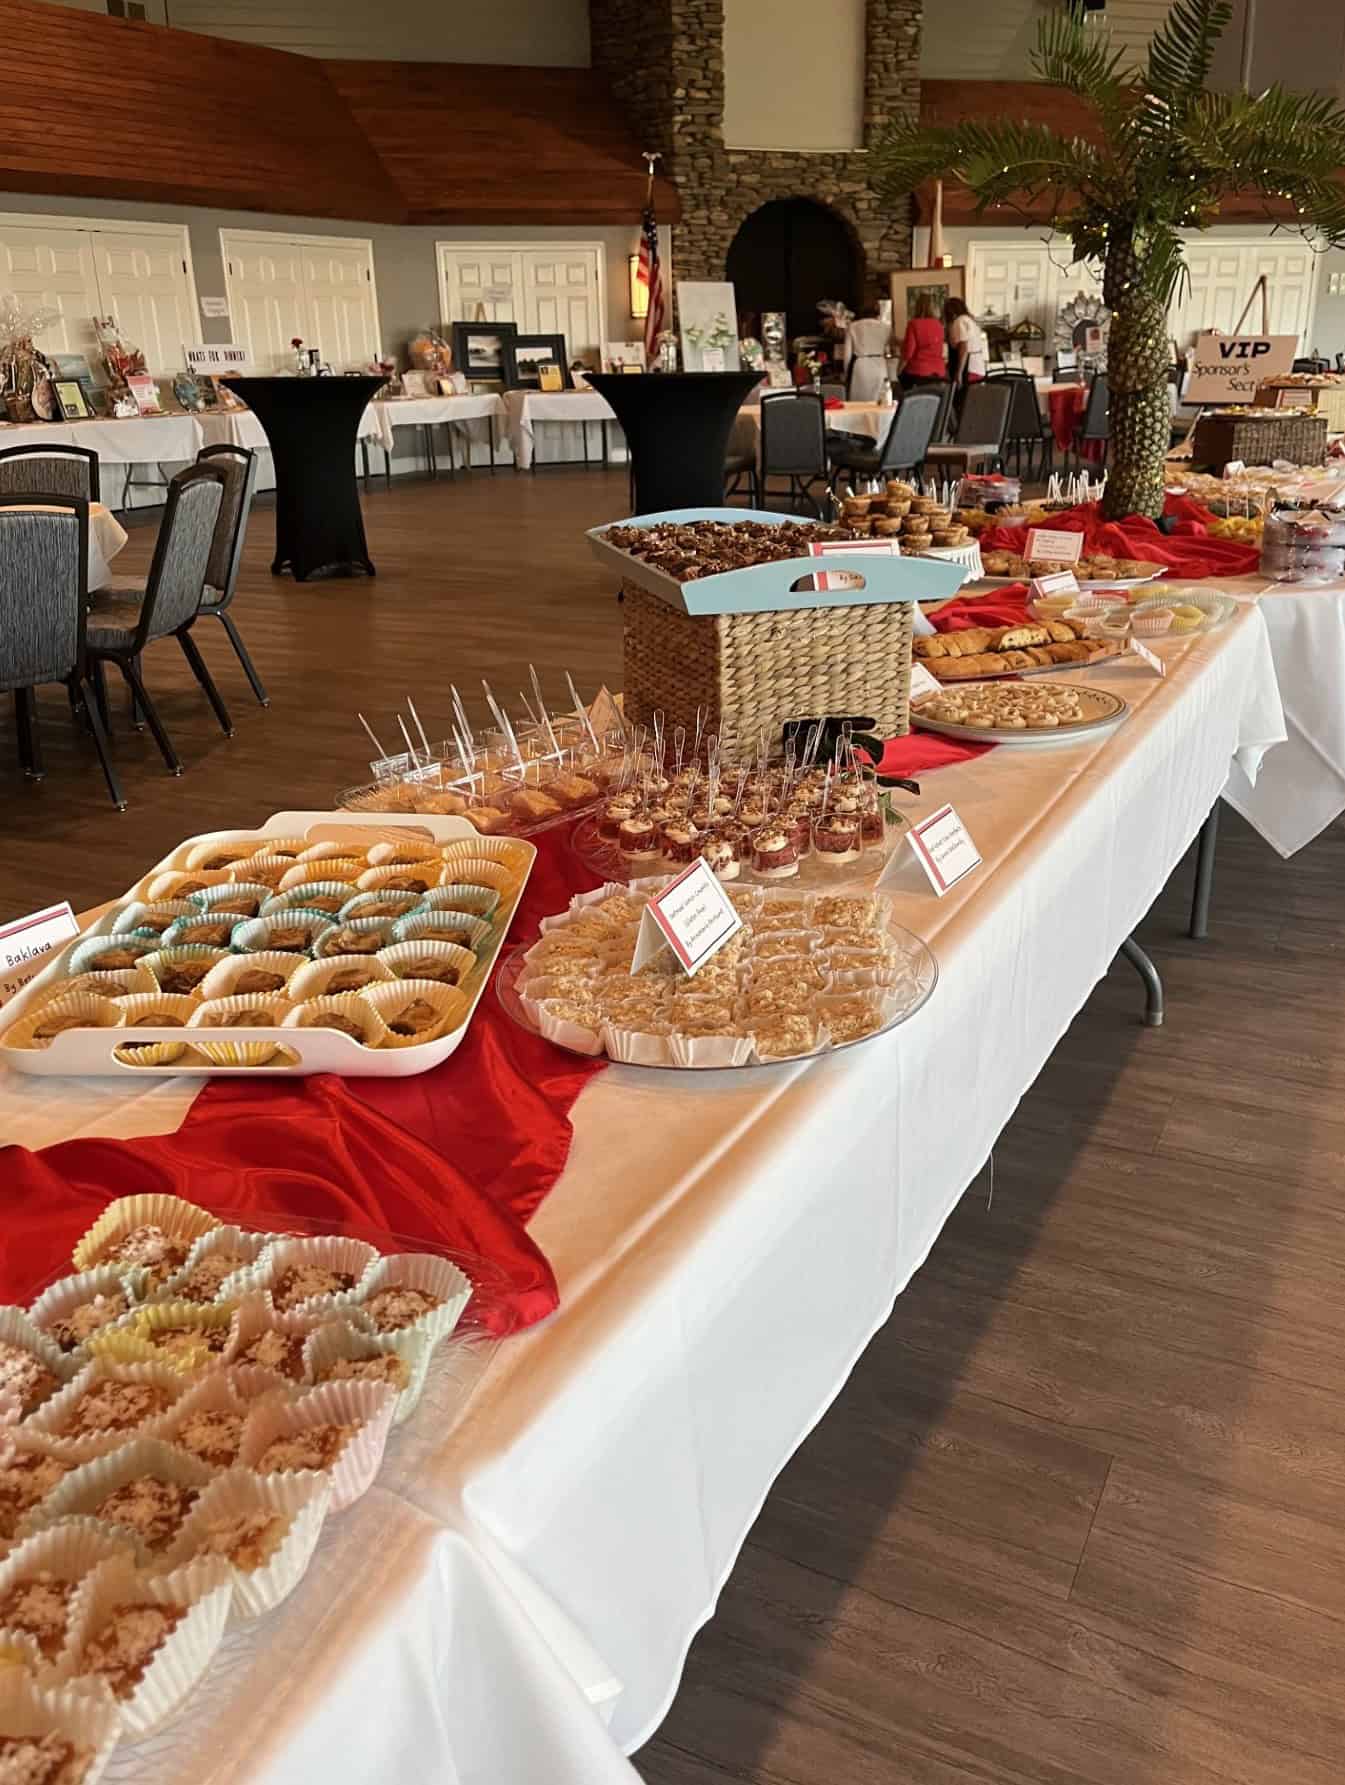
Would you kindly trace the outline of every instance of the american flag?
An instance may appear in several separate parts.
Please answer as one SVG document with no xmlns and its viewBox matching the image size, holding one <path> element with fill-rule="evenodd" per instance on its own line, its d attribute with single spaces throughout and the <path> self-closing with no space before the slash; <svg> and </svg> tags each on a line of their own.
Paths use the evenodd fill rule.
<svg viewBox="0 0 1345 1785">
<path fill-rule="evenodd" d="M 651 165 L 649 189 L 642 217 L 637 279 L 648 291 L 648 304 L 645 322 L 644 339 L 647 363 L 652 367 L 655 359 L 657 338 L 664 328 L 665 309 L 662 271 L 660 261 L 657 226 L 653 198 Z"/>
</svg>

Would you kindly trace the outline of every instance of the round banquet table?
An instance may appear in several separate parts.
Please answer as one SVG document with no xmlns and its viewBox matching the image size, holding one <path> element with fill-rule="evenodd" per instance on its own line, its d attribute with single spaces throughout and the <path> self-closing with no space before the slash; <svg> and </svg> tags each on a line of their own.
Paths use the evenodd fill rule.
<svg viewBox="0 0 1345 1785">
<path fill-rule="evenodd" d="M 272 574 L 290 570 L 298 582 L 314 577 L 376 574 L 368 554 L 356 479 L 355 448 L 360 420 L 369 401 L 386 380 L 372 376 L 288 377 L 245 376 L 232 379 L 230 383 L 255 414 L 265 432 L 272 451 L 276 488 L 276 545 Z"/>
<path fill-rule="evenodd" d="M 647 514 L 686 508 L 722 505 L 725 460 L 734 420 L 745 397 L 761 380 L 757 372 L 728 373 L 589 374 L 588 385 L 608 402 L 623 429 L 633 461 L 636 513 Z"/>
<path fill-rule="evenodd" d="M 90 502 L 89 507 L 88 580 L 87 586 L 90 591 L 103 588 L 111 578 L 110 562 L 126 546 L 128 535 L 108 508 L 100 502 Z M 35 503 L 28 506 L 36 510 L 45 510 L 46 504 Z"/>
</svg>

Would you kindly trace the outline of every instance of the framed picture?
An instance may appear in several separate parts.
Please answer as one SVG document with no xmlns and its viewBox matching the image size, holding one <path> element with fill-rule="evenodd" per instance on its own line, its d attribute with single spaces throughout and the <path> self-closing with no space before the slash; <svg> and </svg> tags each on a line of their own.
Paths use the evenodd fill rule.
<svg viewBox="0 0 1345 1785">
<path fill-rule="evenodd" d="M 452 355 L 454 367 L 464 373 L 470 382 L 501 385 L 505 382 L 505 343 L 517 334 L 516 323 L 496 321 L 475 323 L 457 322 L 452 323 Z"/>
<path fill-rule="evenodd" d="M 679 281 L 676 285 L 676 301 L 679 322 L 683 370 L 690 372 L 719 372 L 740 370 L 740 361 L 735 292 L 731 282 Z"/>
<path fill-rule="evenodd" d="M 78 353 L 60 353 L 47 355 L 55 370 L 55 378 L 61 381 L 76 380 L 82 390 L 91 415 L 96 409 L 95 392 L 96 388 L 91 367 L 86 356 Z"/>
<path fill-rule="evenodd" d="M 402 394 L 407 397 L 423 397 L 431 394 L 431 374 L 424 369 L 412 369 L 402 373 Z"/>
<path fill-rule="evenodd" d="M 603 357 L 606 371 L 621 373 L 632 371 L 642 371 L 646 369 L 646 351 L 643 341 L 610 341 L 604 344 Z"/>
<path fill-rule="evenodd" d="M 57 379 L 53 381 L 55 394 L 62 420 L 72 421 L 92 418 L 93 412 L 81 383 L 75 379 Z"/>
<path fill-rule="evenodd" d="M 506 339 L 505 346 L 506 383 L 509 389 L 569 389 L 570 385 L 564 336 L 557 334 L 516 334 Z M 558 385 L 552 377 L 545 386 L 542 380 L 543 367 L 552 366 L 561 377 Z"/>
<path fill-rule="evenodd" d="M 944 306 L 949 297 L 965 298 L 965 269 L 961 267 L 940 267 L 894 271 L 889 275 L 892 304 L 892 327 L 895 337 L 900 341 L 921 297 L 928 296 L 933 300 L 933 314 L 942 321 Z"/>
</svg>

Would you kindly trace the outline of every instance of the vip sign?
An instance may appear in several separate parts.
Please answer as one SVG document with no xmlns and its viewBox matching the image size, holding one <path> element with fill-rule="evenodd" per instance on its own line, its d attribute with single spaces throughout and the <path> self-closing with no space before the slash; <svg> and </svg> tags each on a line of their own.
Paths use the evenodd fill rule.
<svg viewBox="0 0 1345 1785">
<path fill-rule="evenodd" d="M 1258 386 L 1291 372 L 1297 348 L 1297 336 L 1285 335 L 1249 336 L 1225 336 L 1211 330 L 1198 336 L 1194 347 L 1189 380 L 1182 400 L 1195 404 L 1250 404 L 1254 399 Z"/>
</svg>

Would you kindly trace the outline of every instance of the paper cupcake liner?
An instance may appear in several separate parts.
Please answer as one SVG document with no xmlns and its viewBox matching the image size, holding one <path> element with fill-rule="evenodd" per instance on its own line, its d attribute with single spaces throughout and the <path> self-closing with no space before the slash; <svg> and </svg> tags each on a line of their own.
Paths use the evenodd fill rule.
<svg viewBox="0 0 1345 1785">
<path fill-rule="evenodd" d="M 540 1033 L 546 1038 L 567 1049 L 587 1055 L 596 1056 L 605 1052 L 601 1024 L 593 1031 L 556 1015 L 547 1002 L 537 1004 L 535 1020 Z"/>
<path fill-rule="evenodd" d="M 200 893 L 190 895 L 188 904 L 198 912 L 206 914 L 222 911 L 236 916 L 240 921 L 258 915 L 264 901 L 271 896 L 271 889 L 260 882 L 236 881 L 203 889 Z M 246 909 L 250 905 L 256 909 Z"/>
<path fill-rule="evenodd" d="M 416 1289 L 439 1298 L 440 1305 L 393 1332 L 419 1332 L 425 1335 L 431 1346 L 437 1345 L 453 1331 L 471 1298 L 474 1286 L 465 1273 L 449 1259 L 430 1253 L 386 1254 L 370 1267 L 360 1288 L 358 1306 L 365 1312 L 377 1337 L 391 1336 L 373 1325 L 373 1316 L 368 1314 L 368 1302 L 381 1291 L 395 1286 Z"/>
<path fill-rule="evenodd" d="M 378 949 L 365 946 L 372 939 L 380 948 L 392 939 L 392 923 L 386 919 L 358 919 L 337 921 L 317 940 L 313 950 L 314 958 L 319 960 L 341 955 L 373 955 Z"/>
<path fill-rule="evenodd" d="M 262 884 L 273 890 L 278 889 L 281 880 L 295 865 L 292 857 L 261 853 L 251 858 L 236 871 L 240 879 L 245 878 L 249 884 Z M 226 879 L 232 880 L 236 872 L 231 869 L 226 875 Z"/>
<path fill-rule="evenodd" d="M 511 893 L 519 882 L 519 873 L 502 863 L 477 856 L 457 858 L 446 860 L 440 886 L 462 885 L 494 890 L 503 897 Z"/>
<path fill-rule="evenodd" d="M 287 988 L 287 996 L 296 1004 L 306 1000 L 344 993 L 328 993 L 327 988 L 331 981 L 348 973 L 367 973 L 370 977 L 368 983 L 377 983 L 393 977 L 392 969 L 382 958 L 384 950 L 377 955 L 335 955 L 300 964 Z M 344 995 L 350 995 L 349 988 L 345 988 Z"/>
<path fill-rule="evenodd" d="M 329 1470 L 272 1471 L 301 1478 L 318 1473 L 329 1474 L 332 1484 L 331 1512 L 339 1512 L 359 1498 L 372 1483 L 380 1465 L 397 1398 L 391 1387 L 359 1381 L 331 1381 L 308 1391 L 288 1404 L 268 1400 L 258 1403 L 248 1417 L 240 1458 L 241 1465 L 261 1473 L 260 1459 L 272 1441 L 320 1424 L 358 1424 L 360 1428 L 348 1439 Z"/>
<path fill-rule="evenodd" d="M 349 841 L 328 840 L 305 845 L 296 858 L 300 862 L 318 861 L 351 858 L 355 851 Z"/>
<path fill-rule="evenodd" d="M 144 957 L 144 966 L 154 977 L 157 986 L 163 991 L 174 967 L 204 963 L 207 970 L 228 957 L 229 950 L 198 944 L 184 944 L 172 947 L 161 947 Z M 199 979 L 193 989 L 199 991 Z M 169 991 L 169 995 L 186 995 Z"/>
<path fill-rule="evenodd" d="M 83 1639 L 88 1617 L 90 1592 L 97 1569 L 111 1560 L 134 1561 L 133 1547 L 117 1535 L 114 1528 L 89 1519 L 48 1526 L 19 1542 L 0 1562 L 0 1602 L 15 1585 L 45 1573 L 62 1582 L 80 1585 L 70 1604 L 64 1637 L 58 1654 L 48 1659 L 37 1646 L 39 1678 L 62 1677 Z M 11 1629 L 5 1635 L 28 1635 Z"/>
<path fill-rule="evenodd" d="M 338 913 L 338 920 L 344 923 L 356 920 L 374 920 L 389 923 L 399 917 L 408 915 L 422 904 L 421 896 L 411 892 L 398 893 L 385 890 L 358 891 L 349 897 Z"/>
<path fill-rule="evenodd" d="M 497 862 L 521 874 L 525 872 L 534 853 L 528 845 L 507 838 L 479 835 L 447 844 L 440 850 L 445 863 L 468 860 Z"/>
<path fill-rule="evenodd" d="M 126 1734 L 137 1740 L 162 1727 L 177 1713 L 212 1662 L 224 1635 L 233 1598 L 231 1570 L 213 1557 L 186 1562 L 165 1573 L 139 1573 L 128 1564 L 110 1563 L 99 1571 L 92 1584 L 84 1650 L 74 1664 L 78 1670 L 90 1640 L 96 1637 L 114 1608 L 123 1603 L 149 1603 L 186 1608 L 184 1614 L 150 1660 L 142 1676 L 128 1697 L 114 1700 Z"/>
<path fill-rule="evenodd" d="M 279 879 L 278 890 L 284 891 L 310 883 L 350 883 L 354 889 L 354 883 L 366 870 L 366 863 L 361 859 L 349 856 L 337 857 L 325 857 L 320 861 L 293 862 Z"/>
<path fill-rule="evenodd" d="M 29 1417 L 30 1421 L 35 1419 L 42 1406 L 48 1405 L 76 1375 L 79 1367 L 76 1361 L 62 1352 L 53 1339 L 36 1325 L 27 1312 L 17 1306 L 0 1306 L 0 1345 L 12 1346 L 26 1353 L 54 1377 L 58 1386 L 39 1405 Z M 24 1411 L 17 1391 L 11 1391 L 16 1419 Z"/>
<path fill-rule="evenodd" d="M 338 881 L 310 881 L 300 886 L 268 894 L 258 914 L 262 918 L 273 917 L 296 910 L 317 911 L 332 920 L 350 897 L 350 883 Z"/>
<path fill-rule="evenodd" d="M 278 1236 L 259 1265 L 240 1277 L 250 1298 L 263 1291 L 270 1301 L 272 1289 L 288 1269 L 309 1265 L 345 1273 L 354 1279 L 351 1289 L 314 1296 L 292 1309 L 276 1308 L 268 1324 L 281 1324 L 288 1316 L 300 1315 L 312 1320 L 346 1314 L 359 1298 L 366 1278 L 380 1256 L 375 1246 L 351 1236 L 331 1235 L 323 1236 Z"/>
<path fill-rule="evenodd" d="M 501 900 L 500 893 L 494 888 L 475 886 L 469 883 L 451 883 L 429 889 L 422 902 L 422 910 L 454 910 L 477 916 L 487 921 L 500 909 Z"/>
<path fill-rule="evenodd" d="M 288 1375 L 276 1367 L 244 1359 L 244 1354 L 257 1338 L 271 1330 L 305 1340 L 323 1321 L 335 1318 L 342 1298 L 317 1297 L 302 1310 L 277 1310 L 270 1295 L 272 1257 L 269 1251 L 256 1265 L 239 1274 L 234 1283 L 244 1292 L 237 1306 L 235 1329 L 223 1361 L 241 1399 L 249 1400 L 281 1388 L 288 1397 L 305 1385 L 301 1351 L 298 1377 Z M 257 1377 L 243 1376 L 239 1372 L 255 1372 Z M 349 1300 L 356 1293 L 352 1289 L 344 1299 Z"/>
<path fill-rule="evenodd" d="M 391 866 L 367 868 L 358 878 L 357 885 L 360 891 L 390 890 L 411 892 L 420 898 L 439 881 L 442 871 L 442 863 L 436 857 L 430 860 Z"/>
<path fill-rule="evenodd" d="M 190 916 L 176 920 L 162 936 L 161 945 L 164 949 L 200 945 L 215 949 L 228 949 L 233 931 L 239 923 L 247 920 L 229 912 L 206 913 L 198 910 Z"/>
<path fill-rule="evenodd" d="M 71 978 L 91 971 L 131 971 L 130 967 L 124 965 L 105 967 L 99 966 L 100 958 L 110 955 L 115 957 L 125 953 L 133 954 L 135 961 L 141 961 L 156 951 L 160 945 L 157 937 L 128 935 L 97 934 L 88 936 L 75 945 L 67 961 L 68 974 Z"/>
<path fill-rule="evenodd" d="M 47 1665 L 35 1640 L 25 1632 L 6 1630 L 0 1627 L 0 1675 L 10 1669 L 24 1671 L 35 1684 L 40 1678 L 59 1684 L 46 1669 Z"/>
<path fill-rule="evenodd" d="M 442 860 L 440 849 L 436 844 L 410 837 L 393 841 L 384 841 L 373 844 L 366 853 L 370 868 L 376 868 L 412 864 L 424 861 L 437 862 Z"/>
<path fill-rule="evenodd" d="M 136 1028 L 146 1017 L 174 1019 L 185 1028 L 198 1007 L 195 999 L 187 995 L 156 993 L 138 994 L 113 1000 L 121 1015 L 121 1027 Z M 143 1044 L 130 1041 L 114 1049 L 114 1056 L 124 1064 L 139 1066 L 167 1064 L 184 1054 L 188 1045 L 185 1034 L 182 1040 L 165 1040 Z"/>
<path fill-rule="evenodd" d="M 203 1377 L 184 1394 L 165 1417 L 157 1435 L 165 1442 L 193 1457 L 214 1475 L 233 1465 L 233 1459 L 226 1463 L 198 1456 L 181 1438 L 183 1427 L 196 1414 L 203 1412 L 227 1413 L 241 1417 L 246 1414 L 250 1400 L 259 1397 L 243 1395 L 235 1378 L 237 1369 L 226 1366 Z M 266 1383 L 257 1385 L 261 1393 L 276 1393 L 281 1380 L 274 1372 L 264 1371 Z"/>
<path fill-rule="evenodd" d="M 263 1065 L 279 1051 L 280 1043 L 273 1039 L 254 1038 L 248 1032 L 256 1024 L 238 1025 L 236 1019 L 255 1013 L 263 1014 L 268 1026 L 279 1027 L 294 1005 L 286 998 L 242 995 L 201 1001 L 190 1018 L 191 1046 L 212 1064 L 222 1067 L 241 1067 Z M 206 1039 L 216 1029 L 235 1031 L 228 1038 Z"/>
<path fill-rule="evenodd" d="M 57 997 L 78 993 L 92 993 L 106 999 L 142 992 L 151 992 L 157 989 L 153 975 L 138 963 L 129 969 L 85 972 L 66 980 L 57 982 L 47 989 L 42 1003 L 48 1003 Z"/>
<path fill-rule="evenodd" d="M 413 1412 L 423 1390 L 434 1343 L 428 1335 L 413 1326 L 388 1334 L 360 1330 L 345 1320 L 328 1320 L 315 1330 L 305 1346 L 306 1376 L 313 1385 L 321 1387 L 324 1372 L 340 1360 L 361 1361 L 395 1356 L 404 1363 L 409 1373 L 407 1386 L 397 1392 L 392 1424 L 400 1424 Z"/>
<path fill-rule="evenodd" d="M 256 831 L 237 831 L 221 833 L 188 846 L 182 864 L 185 869 L 228 869 L 258 853 L 268 846 L 266 840 Z M 229 855 L 231 860 L 213 859 Z"/>
<path fill-rule="evenodd" d="M 323 1028 L 325 1016 L 330 1013 L 347 1019 L 359 1027 L 362 1033 L 362 1045 L 373 1049 L 385 1045 L 387 1040 L 386 1026 L 378 1012 L 367 1000 L 363 992 L 319 997 L 295 1005 L 284 1019 L 282 1026 L 287 1029 Z"/>
<path fill-rule="evenodd" d="M 241 923 L 233 933 L 232 946 L 237 952 L 247 954 L 271 951 L 305 955 L 312 950 L 324 932 L 332 927 L 332 919 L 325 913 L 298 907 L 275 916 L 258 918 Z M 302 933 L 304 940 L 296 947 L 278 947 L 275 938 L 292 931 Z"/>
<path fill-rule="evenodd" d="M 275 993 L 243 994 L 237 990 L 238 981 L 251 972 L 264 971 L 282 975 L 286 982 L 303 965 L 304 957 L 296 953 L 259 950 L 245 955 L 230 955 L 216 964 L 199 984 L 199 994 L 203 1001 L 243 995 L 254 996 L 280 996 L 287 988 L 282 988 Z"/>
<path fill-rule="evenodd" d="M 64 1387 L 25 1422 L 25 1428 L 48 1441 L 54 1454 L 62 1460 L 80 1464 L 108 1454 L 140 1436 L 155 1437 L 164 1418 L 188 1385 L 184 1376 L 146 1348 L 131 1358 L 96 1350 Z M 133 1430 L 122 1428 L 76 1434 L 64 1430 L 71 1408 L 91 1386 L 103 1380 L 143 1384 L 162 1389 L 170 1396 L 169 1405 L 160 1413 L 152 1415 Z"/>
<path fill-rule="evenodd" d="M 609 1057 L 618 1062 L 646 1066 L 666 1066 L 672 1064 L 669 1037 L 644 1030 L 605 1023 L 601 1031 L 603 1046 Z"/>
<path fill-rule="evenodd" d="M 156 1566 L 158 1557 L 130 1527 L 97 1518 L 96 1509 L 115 1490 L 135 1478 L 150 1474 L 184 1487 L 198 1490 L 205 1486 L 213 1473 L 195 1458 L 157 1437 L 135 1437 L 115 1450 L 80 1463 L 20 1524 L 20 1537 L 26 1537 L 70 1518 L 84 1520 L 101 1530 L 115 1532 L 134 1553 L 140 1566 Z"/>
<path fill-rule="evenodd" d="M 470 1002 L 459 989 L 434 981 L 405 978 L 393 980 L 368 987 L 360 996 L 373 1007 L 386 1026 L 386 1036 L 380 1045 L 386 1048 L 403 1048 L 425 1044 L 438 1039 L 465 1023 L 470 1010 Z M 412 1034 L 400 1034 L 394 1025 L 397 1013 L 412 1002 L 425 1002 L 437 1012 L 437 1018 L 432 1026 Z"/>
<path fill-rule="evenodd" d="M 78 1775 L 80 1785 L 98 1785 L 124 1728 L 114 1701 L 105 1688 L 91 1689 L 88 1685 L 69 1681 L 58 1685 L 37 1683 L 21 1667 L 0 1668 L 0 1732 L 12 1737 L 30 1737 L 37 1741 L 54 1733 L 90 1755 L 86 1768 Z"/>
<path fill-rule="evenodd" d="M 33 1051 L 45 1050 L 58 1036 L 47 1039 L 40 1038 L 38 1032 L 53 1021 L 70 1016 L 78 1018 L 77 1028 L 116 1028 L 122 1019 L 116 1001 L 89 992 L 64 994 L 52 998 L 11 1026 L 3 1034 L 3 1047 Z"/>
<path fill-rule="evenodd" d="M 164 1561 L 170 1566 L 208 1557 L 223 1562 L 230 1576 L 233 1615 L 241 1620 L 260 1617 L 282 1603 L 306 1572 L 332 1501 L 332 1486 L 329 1476 L 309 1473 L 258 1475 L 240 1467 L 218 1475 L 203 1492 Z M 277 1551 L 257 1569 L 244 1569 L 226 1555 L 207 1551 L 210 1524 L 256 1513 L 285 1517 L 288 1526 Z"/>
<path fill-rule="evenodd" d="M 224 883 L 232 876 L 225 870 L 187 869 L 178 868 L 158 871 L 149 875 L 133 889 L 131 896 L 148 902 L 158 902 L 170 900 L 184 900 L 205 887 Z"/>
<path fill-rule="evenodd" d="M 478 955 L 494 934 L 490 924 L 474 917 L 464 917 L 460 923 L 455 922 L 454 912 L 416 912 L 393 922 L 391 929 L 391 940 L 397 942 L 438 940 L 469 947 Z"/>
<path fill-rule="evenodd" d="M 273 1241 L 272 1235 L 230 1225 L 215 1227 L 196 1241 L 182 1269 L 166 1279 L 156 1295 L 155 1300 L 171 1301 L 183 1299 L 178 1292 L 199 1263 L 218 1252 L 224 1251 L 241 1254 L 247 1262 L 222 1281 L 214 1300 L 218 1302 L 237 1302 L 244 1292 L 241 1286 L 235 1291 L 233 1287 L 234 1278 L 239 1277 L 262 1258 Z"/>
<path fill-rule="evenodd" d="M 285 859 L 292 864 L 301 857 L 309 846 L 307 838 L 294 836 L 269 836 L 262 834 L 259 838 L 258 857 Z"/>
<path fill-rule="evenodd" d="M 167 1193 L 151 1192 L 122 1197 L 111 1201 L 77 1244 L 72 1255 L 72 1262 L 77 1270 L 86 1270 L 103 1261 L 107 1250 L 137 1228 L 154 1225 L 171 1238 L 191 1244 L 220 1224 L 208 1211 L 190 1202 Z"/>
<path fill-rule="evenodd" d="M 721 1068 L 741 1066 L 751 1058 L 753 1049 L 750 1037 L 711 1036 L 703 1037 L 689 1037 L 673 1032 L 667 1038 L 670 1059 L 676 1067 Z"/>
<path fill-rule="evenodd" d="M 161 935 L 175 919 L 192 914 L 195 908 L 188 900 L 173 900 L 153 902 L 134 900 L 121 907 L 114 918 L 111 933 L 117 935 L 136 933 Z"/>
<path fill-rule="evenodd" d="M 276 1396 L 283 1400 L 292 1399 L 298 1387 L 274 1371 L 258 1365 L 245 1363 L 233 1363 L 223 1372 L 233 1393 L 245 1411 L 262 1400 Z"/>
<path fill-rule="evenodd" d="M 479 964 L 477 955 L 471 950 L 449 943 L 427 942 L 398 942 L 382 949 L 375 958 L 396 978 L 424 979 L 426 974 L 414 970 L 417 965 L 430 961 L 443 964 L 456 970 L 456 983 L 460 985 L 467 981 Z M 448 984 L 447 979 L 437 983 Z"/>
<path fill-rule="evenodd" d="M 111 1317 L 113 1321 L 132 1308 L 142 1299 L 148 1284 L 146 1273 L 142 1270 L 109 1264 L 85 1272 L 68 1275 L 50 1286 L 30 1304 L 28 1312 L 33 1324 L 59 1348 L 67 1359 L 80 1365 L 87 1360 L 86 1341 L 66 1347 L 55 1335 L 52 1329 L 76 1309 L 102 1296 L 116 1296 L 125 1300 L 126 1308 Z"/>
<path fill-rule="evenodd" d="M 92 1356 L 120 1364 L 164 1365 L 179 1377 L 195 1379 L 200 1373 L 222 1365 L 236 1314 L 236 1305 L 222 1300 L 207 1304 L 183 1301 L 156 1300 L 131 1311 L 118 1322 L 94 1336 L 87 1347 Z M 181 1349 L 166 1351 L 154 1343 L 154 1335 L 168 1330 L 185 1328 L 202 1332 L 201 1342 L 187 1344 Z M 206 1339 L 223 1333 L 225 1342 L 216 1350 L 211 1350 Z"/>
</svg>

